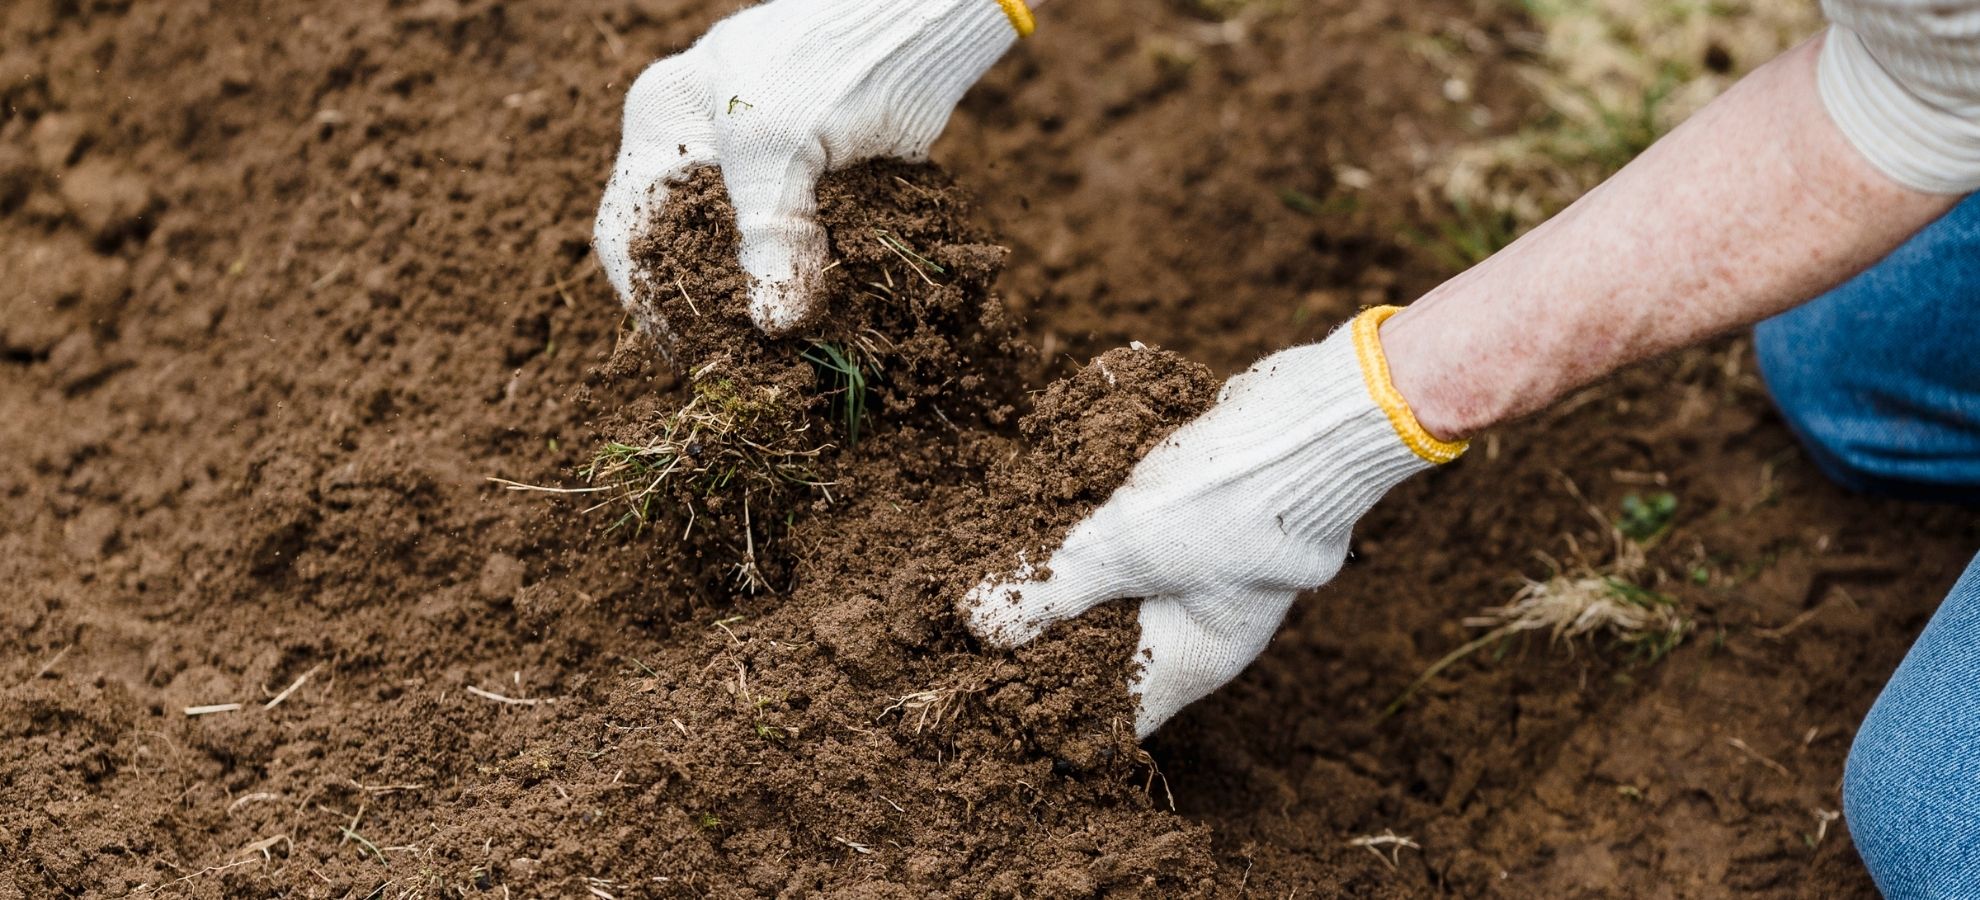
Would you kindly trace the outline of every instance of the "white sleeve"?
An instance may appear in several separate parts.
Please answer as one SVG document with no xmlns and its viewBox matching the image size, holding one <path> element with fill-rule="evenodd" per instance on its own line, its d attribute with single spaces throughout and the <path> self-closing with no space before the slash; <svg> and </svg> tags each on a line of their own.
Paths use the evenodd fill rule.
<svg viewBox="0 0 1980 900">
<path fill-rule="evenodd" d="M 1826 109 L 1853 145 L 1881 171 L 1905 186 L 1929 193 L 1962 195 L 1980 189 L 1980 0 L 1823 0 L 1822 7 L 1832 23 L 1818 66 L 1818 88 Z"/>
</svg>

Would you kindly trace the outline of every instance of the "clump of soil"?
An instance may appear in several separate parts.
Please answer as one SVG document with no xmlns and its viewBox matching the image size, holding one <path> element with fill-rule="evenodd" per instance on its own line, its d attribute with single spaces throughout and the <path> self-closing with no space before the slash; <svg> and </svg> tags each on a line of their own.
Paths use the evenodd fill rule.
<svg viewBox="0 0 1980 900">
<path fill-rule="evenodd" d="M 1012 411 L 1013 374 L 1030 350 L 1013 339 L 1014 324 L 992 289 L 1008 255 L 974 221 L 972 205 L 947 174 L 934 167 L 880 159 L 826 175 L 817 187 L 818 219 L 827 232 L 832 261 L 816 281 L 818 308 L 797 334 L 771 340 L 755 329 L 748 314 L 749 277 L 735 261 L 739 240 L 732 209 L 718 168 L 701 166 L 669 186 L 668 200 L 630 247 L 636 266 L 632 312 L 678 369 L 693 373 L 711 369 L 754 379 L 772 378 L 798 366 L 800 353 L 822 342 L 850 347 L 884 365 L 873 387 L 889 411 L 906 413 L 945 394 L 949 416 L 983 414 L 996 424 Z"/>
<path fill-rule="evenodd" d="M 776 571 L 772 597 L 639 667 L 645 676 L 613 699 L 608 716 L 620 732 L 556 738 L 509 761 L 500 781 L 517 803 L 541 802 L 525 789 L 558 771 L 553 760 L 612 752 L 641 763 L 642 801 L 661 805 L 654 863 L 694 876 L 688 887 L 803 893 L 882 880 L 915 893 L 1082 893 L 1114 883 L 1182 888 L 1216 869 L 1207 833 L 1170 819 L 1168 829 L 1149 829 L 1158 773 L 1133 740 L 1134 609 L 1123 603 L 1063 625 L 1017 652 L 983 652 L 962 626 L 955 604 L 979 579 L 1046 555 L 1068 529 L 1110 495 L 1149 447 L 1209 405 L 1217 382 L 1205 368 L 1163 351 L 1138 347 L 1111 351 L 1042 391 L 1028 416 L 1012 417 L 1025 350 L 1014 342 L 991 287 L 1003 251 L 975 239 L 960 194 L 932 168 L 875 163 L 826 179 L 824 213 L 835 247 L 849 248 L 823 298 L 831 314 L 820 335 L 872 339 L 879 397 L 861 440 L 815 444 L 816 494 L 754 495 L 753 519 L 782 525 L 755 544 L 756 564 Z M 685 382 L 651 396 L 624 441 L 650 440 L 668 405 L 702 403 L 716 371 L 726 391 L 788 403 L 793 434 L 831 433 L 825 387 L 798 354 L 805 340 L 767 341 L 748 320 L 719 180 L 704 172 L 675 193 L 635 252 L 651 267 L 638 300 L 646 320 L 688 370 Z M 702 536 L 732 523 L 716 493 L 698 485 Z M 584 856 L 563 862 L 547 856 L 511 878 L 573 875 Z M 884 845 L 887 863 L 846 869 L 840 862 Z M 889 252 L 871 237 L 892 234 L 922 256 Z M 674 531 L 660 529 L 653 552 L 675 552 Z"/>
<path fill-rule="evenodd" d="M 603 428 L 613 439 L 585 474 L 613 490 L 625 521 L 680 535 L 689 556 L 710 561 L 699 574 L 732 573 L 730 583 L 750 590 L 787 588 L 791 574 L 788 533 L 796 517 L 845 493 L 843 468 L 859 451 L 862 430 L 882 455 L 906 452 L 933 430 L 947 432 L 939 443 L 954 444 L 981 430 L 1007 430 L 1023 400 L 1019 372 L 1034 354 L 1014 338 L 1011 320 L 991 290 L 1008 251 L 989 242 L 971 222 L 969 204 L 936 168 L 882 161 L 831 174 L 819 186 L 819 213 L 835 257 L 817 284 L 819 310 L 803 331 L 782 339 L 768 339 L 752 325 L 748 310 L 749 277 L 736 262 L 738 231 L 718 168 L 701 167 L 670 187 L 669 198 L 631 248 L 636 265 L 633 317 L 685 382 L 685 398 L 663 390 L 610 413 Z M 703 578 L 701 588 L 729 588 L 721 579 Z"/>
</svg>

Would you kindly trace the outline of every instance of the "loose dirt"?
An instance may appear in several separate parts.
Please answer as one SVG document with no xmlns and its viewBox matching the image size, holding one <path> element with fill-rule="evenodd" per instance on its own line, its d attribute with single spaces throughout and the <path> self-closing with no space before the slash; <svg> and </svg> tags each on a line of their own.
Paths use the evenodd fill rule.
<svg viewBox="0 0 1980 900">
<path fill-rule="evenodd" d="M 853 446 L 828 395 L 806 413 L 845 494 L 791 493 L 788 524 L 716 510 L 683 540 L 669 503 L 642 529 L 583 499 L 506 491 L 489 477 L 570 488 L 606 441 L 639 437 L 694 389 L 636 337 L 588 254 L 589 222 L 610 164 L 624 87 L 646 60 L 690 41 L 731 7 L 715 3 L 122 4 L 24 0 L 0 27 L 0 532 L 0 896 L 596 896 L 1245 894 L 1264 896 L 1870 896 L 1841 822 L 1825 823 L 1856 722 L 1980 539 L 1970 511 L 1854 498 L 1822 482 L 1770 411 L 1741 339 L 1650 365 L 1484 440 L 1458 465 L 1403 486 L 1363 522 L 1343 576 L 1297 606 L 1277 641 L 1243 678 L 1136 749 L 1117 732 L 1132 625 L 1117 610 L 1019 655 L 978 653 L 943 606 L 1003 552 L 1049 542 L 1215 381 L 1165 353 L 1114 349 L 1141 339 L 1228 373 L 1269 349 L 1317 338 L 1361 304 L 1406 301 L 1446 275 L 1417 244 L 1445 215 L 1414 188 L 1445 149 L 1540 115 L 1512 72 L 1528 37 L 1507 11 L 1444 0 L 1401 6 L 1328 0 L 1211 23 L 1178 3 L 1068 3 L 971 95 L 935 154 L 965 191 L 920 168 L 862 187 L 878 223 L 951 272 L 939 336 L 970 341 L 973 367 L 1009 351 L 1015 371 L 953 409 L 955 368 L 882 362 L 869 433 Z M 1459 621 L 1561 563 L 1603 565 L 1607 524 L 1627 495 L 1668 490 L 1680 505 L 1644 576 L 1697 622 L 1693 638 L 1654 666 L 1596 646 L 1517 641 L 1456 664 L 1393 718 L 1377 712 L 1428 663 L 1476 635 Z M 838 228 L 836 252 L 926 302 L 934 289 L 871 235 Z M 1452 103 L 1426 40 L 1477 55 L 1473 102 Z M 876 300 L 843 322 L 886 321 L 896 357 L 931 360 Z M 759 527 L 757 592 L 735 582 L 736 537 Z M 1353 840 L 1391 833 L 1412 839 L 1389 863 Z M 1102 391 L 1086 361 L 1105 352 L 1121 383 Z M 963 310 L 1005 317 L 971 331 Z"/>
<path fill-rule="evenodd" d="M 655 595 L 762 591 L 705 632 L 631 664 L 646 676 L 616 689 L 604 707 L 582 707 L 522 757 L 551 769 L 515 768 L 522 789 L 544 779 L 591 797 L 589 812 L 603 821 L 651 823 L 618 852 L 665 877 L 668 890 L 788 893 L 886 887 L 904 895 L 1081 894 L 1116 885 L 1184 892 L 1216 871 L 1208 833 L 1168 816 L 1150 822 L 1155 765 L 1133 742 L 1130 675 L 1137 636 L 1130 608 L 1108 609 L 1010 654 L 980 652 L 961 626 L 954 606 L 978 579 L 1046 555 L 1070 527 L 1110 494 L 1148 447 L 1208 406 L 1215 384 L 1207 369 L 1155 349 L 1114 349 L 1031 399 L 1016 391 L 1018 364 L 1030 359 L 990 290 L 1005 253 L 968 232 L 968 204 L 934 169 L 877 163 L 827 177 L 820 211 L 838 264 L 821 290 L 831 316 L 805 338 L 765 341 L 747 318 L 747 279 L 736 266 L 734 224 L 716 172 L 705 169 L 679 188 L 634 252 L 646 272 L 636 290 L 638 314 L 666 339 L 686 382 L 650 398 L 650 410 L 608 428 L 630 444 L 649 445 L 684 404 L 719 390 L 771 408 L 735 414 L 767 417 L 810 451 L 808 480 L 762 497 L 765 480 L 746 473 L 709 482 L 679 468 L 655 478 L 684 481 L 643 521 L 662 553 L 719 559 L 744 579 L 689 568 L 677 582 L 646 585 Z M 857 443 L 842 409 L 849 390 L 805 358 L 828 342 L 855 347 L 873 380 Z M 540 819 L 543 796 L 520 790 L 484 797 L 454 830 L 484 838 L 510 821 Z M 535 858 L 526 875 L 562 884 L 594 870 L 594 848 L 575 839 Z M 576 573 L 525 589 L 545 593 L 582 591 L 582 550 Z M 470 846 L 440 851 L 461 872 L 487 861 Z M 588 766 L 560 774 L 563 760 L 612 755 L 620 767 Z M 718 436 L 686 437 L 704 458 L 717 455 Z M 876 858 L 845 867 L 847 852 Z M 1015 421 L 1013 401 L 1033 410 Z"/>
</svg>

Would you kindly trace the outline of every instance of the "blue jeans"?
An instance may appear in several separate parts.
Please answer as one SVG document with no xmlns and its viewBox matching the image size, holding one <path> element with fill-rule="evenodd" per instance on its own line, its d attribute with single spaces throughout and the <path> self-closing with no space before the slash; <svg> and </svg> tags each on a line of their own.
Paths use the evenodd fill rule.
<svg viewBox="0 0 1980 900">
<path fill-rule="evenodd" d="M 1754 337 L 1760 370 L 1785 420 L 1803 441 L 1815 463 L 1836 481 L 1855 490 L 1916 499 L 1980 502 L 1980 194 L 1974 194 L 1869 270 L 1808 304 L 1758 325 Z"/>
<path fill-rule="evenodd" d="M 1777 405 L 1818 466 L 1836 481 L 1858 490 L 1921 499 L 1980 502 L 1980 200 L 1976 194 L 1865 273 L 1815 301 L 1756 327 L 1755 344 L 1761 370 Z M 1882 892 L 1889 898 L 1980 898 L 1980 557 L 1974 559 L 1901 663 L 1858 731 L 1846 766 L 1843 793 L 1847 825 L 1859 854 Z"/>
<path fill-rule="evenodd" d="M 1976 557 L 1902 661 L 1859 729 L 1845 768 L 1843 798 L 1847 825 L 1857 851 L 1887 898 L 1980 898 L 1980 557 Z"/>
</svg>

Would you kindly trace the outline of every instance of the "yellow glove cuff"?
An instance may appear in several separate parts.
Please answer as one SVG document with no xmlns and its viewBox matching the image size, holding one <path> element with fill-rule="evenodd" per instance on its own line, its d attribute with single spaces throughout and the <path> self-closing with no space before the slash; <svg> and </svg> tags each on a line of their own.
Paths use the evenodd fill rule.
<svg viewBox="0 0 1980 900">
<path fill-rule="evenodd" d="M 1035 20 L 1025 0 L 996 0 L 1009 19 L 1012 26 L 1020 38 L 1030 37 L 1035 29 Z"/>
<path fill-rule="evenodd" d="M 1446 441 L 1436 438 L 1421 426 L 1407 402 L 1393 385 L 1389 367 L 1380 339 L 1379 326 L 1402 308 L 1394 306 L 1369 308 L 1352 321 L 1353 340 L 1366 386 L 1374 402 L 1385 414 L 1401 441 L 1419 457 L 1431 463 L 1441 465 L 1457 459 L 1468 447 L 1468 441 Z"/>
</svg>

